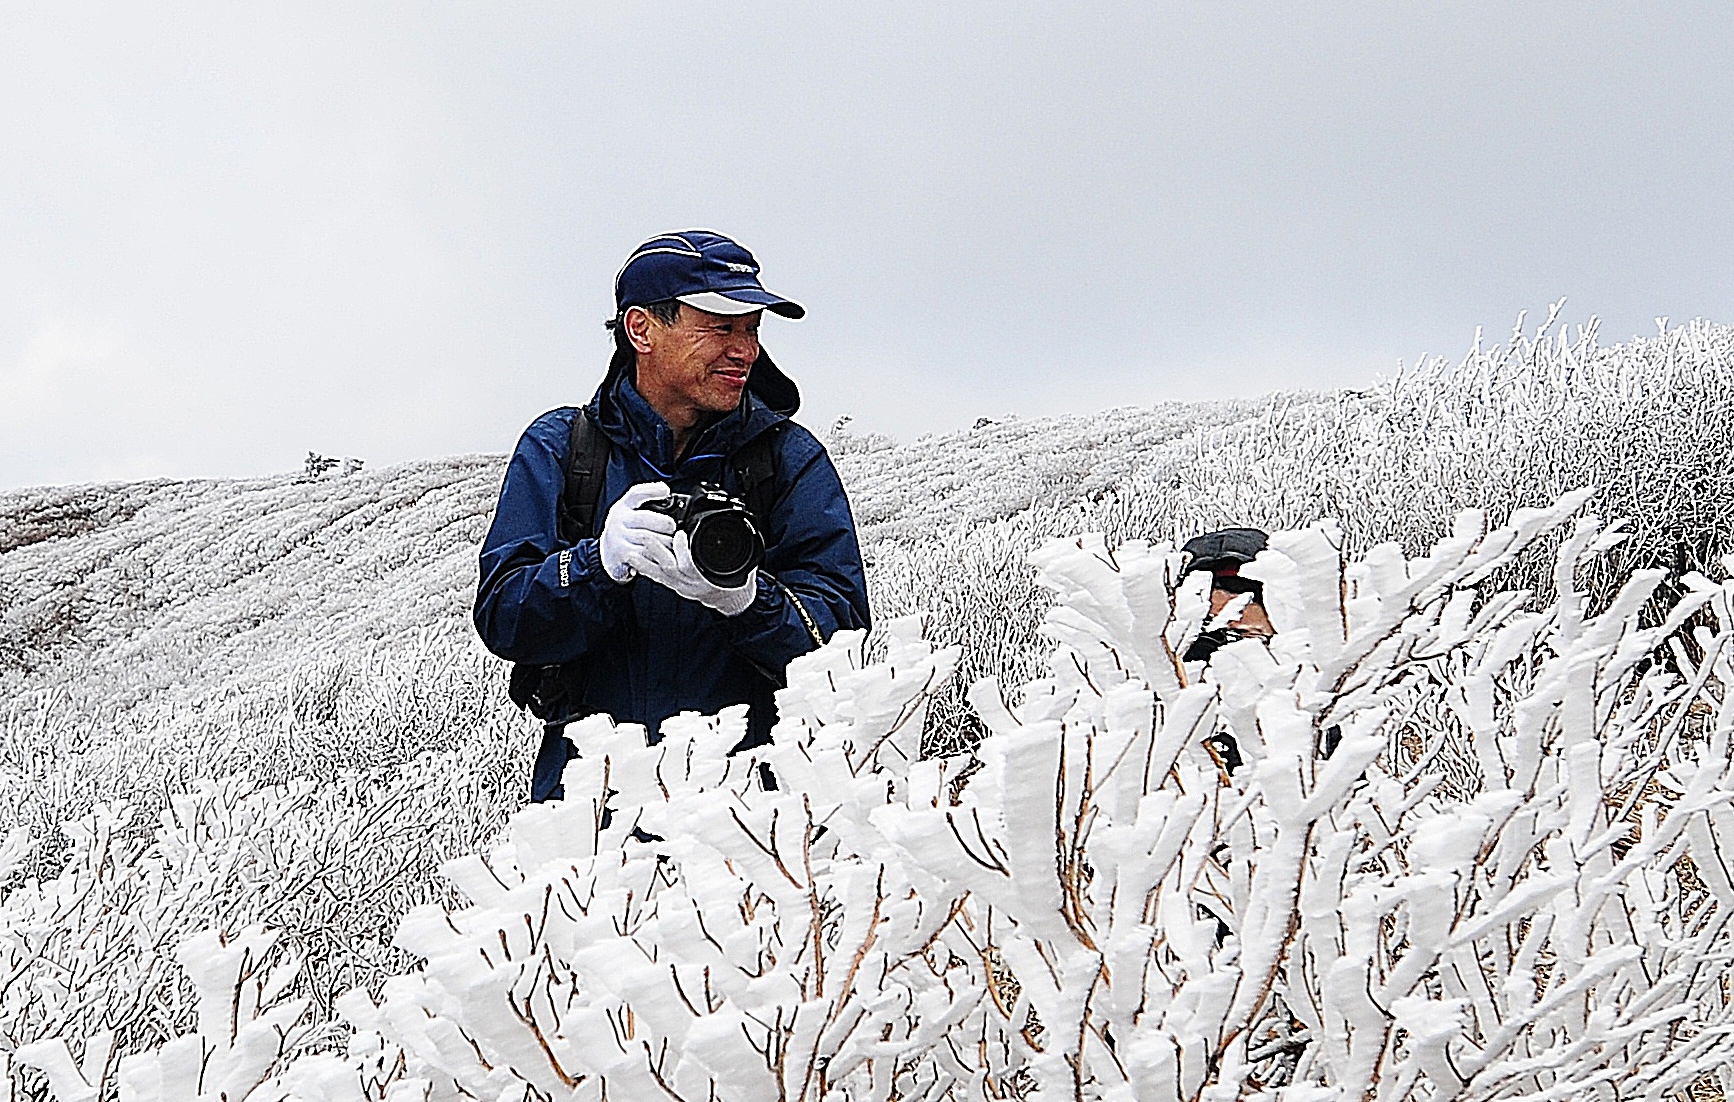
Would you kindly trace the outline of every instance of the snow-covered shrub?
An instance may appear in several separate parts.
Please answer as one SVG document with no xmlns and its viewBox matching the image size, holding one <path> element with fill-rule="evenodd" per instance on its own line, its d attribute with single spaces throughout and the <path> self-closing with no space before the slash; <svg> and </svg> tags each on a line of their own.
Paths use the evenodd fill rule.
<svg viewBox="0 0 1734 1102">
<path fill-rule="evenodd" d="M 308 1000 L 284 997 L 300 968 L 297 960 L 272 960 L 277 936 L 254 925 L 231 937 L 211 929 L 181 941 L 174 956 L 196 989 L 197 1029 L 152 1049 L 115 1059 L 113 1032 L 105 1031 L 85 1041 L 83 1060 L 75 1062 L 63 1039 L 59 1037 L 18 1048 L 16 1062 L 41 1071 L 59 1102 L 93 1102 L 118 1095 L 130 1102 L 258 1102 L 285 1095 L 274 1081 L 309 1030 L 303 1018 Z M 306 1074 L 317 1073 L 320 1061 L 306 1061 Z"/>
<path fill-rule="evenodd" d="M 882 662 L 866 662 L 859 637 L 843 637 L 793 666 L 772 746 L 730 757 L 744 716 L 682 717 L 657 747 L 598 716 L 575 732 L 584 754 L 567 768 L 568 802 L 523 809 L 491 851 L 446 866 L 469 906 L 413 910 L 397 937 L 424 965 L 340 1007 L 356 1030 L 346 1057 L 312 1057 L 287 1070 L 280 1088 L 305 1099 L 1230 1098 L 1670 1098 L 1734 1061 L 1734 1025 L 1723 983 L 1733 952 L 1734 702 L 1728 699 L 1734 584 L 1687 576 L 1688 595 L 1652 626 L 1640 615 L 1663 573 L 1636 573 L 1604 609 L 1593 610 L 1579 582 L 1623 537 L 1579 512 L 1584 493 L 1491 529 L 1472 511 L 1422 557 L 1387 544 L 1347 559 L 1333 524 L 1278 534 L 1257 564 L 1278 636 L 1229 644 L 1205 667 L 1175 658 L 1208 617 L 1205 585 L 1167 545 L 1085 538 L 1050 543 L 1034 559 L 1042 585 L 1054 592 L 1049 672 L 1009 704 L 992 680 L 970 690 L 987 728 L 977 759 L 916 759 L 921 711 L 955 660 L 895 624 Z M 1553 601 L 1539 610 L 1487 583 L 1556 532 Z M 1448 749 L 1468 755 L 1473 773 L 1453 783 L 1431 766 Z M 1245 762 L 1230 776 L 1204 739 L 1228 734 Z"/>
<path fill-rule="evenodd" d="M 335 472 L 342 477 L 349 477 L 361 471 L 365 464 L 364 460 L 354 457 L 328 457 L 309 450 L 304 466 L 303 479 L 308 480 L 325 477 Z"/>
<path fill-rule="evenodd" d="M 0 1053 L 58 1036 L 110 1036 L 121 1052 L 141 1050 L 194 1026 L 198 996 L 185 983 L 173 952 L 190 930 L 236 931 L 260 922 L 286 935 L 304 960 L 302 987 L 318 1024 L 330 1021 L 335 995 L 357 984 L 375 984 L 404 968 L 410 959 L 389 944 L 400 915 L 421 902 L 449 897 L 430 875 L 447 856 L 486 843 L 497 823 L 469 818 L 490 806 L 492 794 L 475 786 L 478 775 L 449 753 L 376 775 L 346 774 L 320 785 L 305 779 L 264 787 L 240 778 L 199 782 L 190 791 L 174 795 L 151 829 L 126 802 L 104 804 L 63 828 L 66 845 L 51 877 L 22 879 L 17 874 L 32 843 L 22 828 L 14 830 L 0 855 Z"/>
<path fill-rule="evenodd" d="M 940 939 L 956 917 L 957 894 L 888 851 L 875 858 L 859 852 L 876 833 L 866 814 L 901 782 L 917 755 L 925 697 L 956 658 L 919 643 L 908 623 L 894 626 L 882 662 L 862 664 L 860 633 L 850 633 L 792 666 L 775 748 L 727 756 L 746 729 L 744 709 L 668 721 L 658 746 L 646 746 L 642 730 L 593 716 L 572 732 L 584 755 L 566 768 L 566 802 L 529 808 L 514 816 L 505 842 L 488 856 L 457 861 L 446 870 L 475 904 L 451 915 L 427 906 L 406 918 L 397 942 L 428 961 L 422 970 L 387 983 L 379 1008 L 361 1020 L 403 1051 L 408 1076 L 431 1084 L 435 1097 L 494 1097 L 527 1083 L 545 1097 L 593 1096 L 605 1081 L 611 1097 L 818 1098 L 846 1083 L 854 1095 L 882 1097 L 896 1079 L 922 1073 L 959 1019 L 978 1005 L 983 991 Z M 763 788 L 767 765 L 779 787 Z"/>
<path fill-rule="evenodd" d="M 336 458 L 324 456 L 316 452 L 309 451 L 305 463 L 304 477 L 311 479 L 324 476 L 338 467 L 341 461 Z"/>
<path fill-rule="evenodd" d="M 300 781 L 324 785 L 358 774 L 382 778 L 429 752 L 450 754 L 474 791 L 461 806 L 422 808 L 428 816 L 451 824 L 426 828 L 442 834 L 457 831 L 472 845 L 497 828 L 507 811 L 521 802 L 537 729 L 505 699 L 504 673 L 472 641 L 429 636 L 329 653 L 277 668 L 277 679 L 250 691 L 216 692 L 195 704 L 164 702 L 94 722 L 60 693 L 24 694 L 0 713 L 0 806 L 7 808 L 6 827 L 22 826 L 38 839 L 50 838 L 61 823 L 87 816 L 97 803 L 123 799 L 144 813 L 131 819 L 136 833 L 144 837 L 169 799 L 212 777 L 243 775 L 264 786 Z M 38 846 L 25 869 L 36 875 L 53 876 L 64 851 Z"/>
<path fill-rule="evenodd" d="M 913 859 L 990 906 L 999 956 L 1016 980 L 1007 1021 L 1025 1023 L 1026 1065 L 1043 1094 L 1109 1098 L 1232 1096 L 1276 1087 L 1329 1088 L 1332 1097 L 1579 1097 L 1616 1084 L 1620 1097 L 1663 1098 L 1728 1065 L 1733 1043 L 1723 985 L 1734 905 L 1723 864 L 1734 837 L 1727 646 L 1734 587 L 1690 579 L 1694 591 L 1661 626 L 1640 627 L 1639 614 L 1661 572 L 1634 576 L 1608 610 L 1591 617 L 1574 578 L 1617 543 L 1590 520 L 1579 521 L 1558 553 L 1556 604 L 1527 613 L 1518 594 L 1482 594 L 1474 587 L 1571 514 L 1581 495 L 1488 533 L 1471 513 L 1425 558 L 1407 560 L 1391 545 L 1345 567 L 1334 527 L 1282 534 L 1259 563 L 1280 632 L 1270 649 L 1252 640 L 1227 647 L 1196 680 L 1172 658 L 1201 613 L 1202 592 L 1173 594 L 1174 556 L 1135 543 L 1111 551 L 1098 540 L 1046 549 L 1037 565 L 1061 600 L 1046 629 L 1065 643 L 1046 682 L 1027 687 L 1021 708 L 1005 710 L 990 682 L 973 692 L 995 733 L 980 745 L 984 766 L 953 806 L 889 813 Z M 1472 791 L 1447 793 L 1429 763 L 1449 743 L 1466 740 L 1481 770 Z M 1691 615 L 1709 604 L 1719 628 L 1696 633 L 1697 664 L 1676 646 L 1672 671 L 1655 659 Z M 1202 737 L 1226 729 L 1247 761 L 1225 785 Z M 1442 703 L 1453 723 L 1415 723 Z"/>
</svg>

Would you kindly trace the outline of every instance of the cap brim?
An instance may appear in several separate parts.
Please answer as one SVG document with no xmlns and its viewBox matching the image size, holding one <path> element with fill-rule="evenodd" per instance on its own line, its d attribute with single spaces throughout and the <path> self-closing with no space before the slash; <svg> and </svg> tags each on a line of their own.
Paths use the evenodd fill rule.
<svg viewBox="0 0 1734 1102">
<path fill-rule="evenodd" d="M 768 309 L 780 316 L 796 320 L 804 317 L 805 309 L 796 303 L 756 288 L 741 288 L 725 292 L 704 292 L 678 296 L 678 301 L 705 312 L 728 316 L 735 316 Z"/>
</svg>

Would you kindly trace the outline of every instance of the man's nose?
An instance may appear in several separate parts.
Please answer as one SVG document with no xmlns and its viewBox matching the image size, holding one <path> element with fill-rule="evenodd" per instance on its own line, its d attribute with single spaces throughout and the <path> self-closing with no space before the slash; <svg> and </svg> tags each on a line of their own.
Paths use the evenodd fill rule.
<svg viewBox="0 0 1734 1102">
<path fill-rule="evenodd" d="M 736 361 L 749 364 L 757 359 L 758 349 L 758 339 L 756 334 L 741 333 L 732 335 L 726 350 L 730 358 Z"/>
</svg>

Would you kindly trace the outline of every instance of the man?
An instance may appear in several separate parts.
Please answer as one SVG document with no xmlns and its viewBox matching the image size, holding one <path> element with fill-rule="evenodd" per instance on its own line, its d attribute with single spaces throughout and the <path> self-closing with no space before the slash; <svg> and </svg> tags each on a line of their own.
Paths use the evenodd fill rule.
<svg viewBox="0 0 1734 1102">
<path fill-rule="evenodd" d="M 1240 596 L 1251 594 L 1236 620 L 1223 627 L 1200 633 L 1182 657 L 1186 662 L 1209 661 L 1216 651 L 1227 644 L 1245 638 L 1269 638 L 1275 633 L 1262 603 L 1262 582 L 1239 576 L 1239 569 L 1265 549 L 1269 541 L 1265 532 L 1251 528 L 1228 528 L 1198 535 L 1185 543 L 1181 550 L 1188 556 L 1183 574 L 1207 569 L 1212 577 L 1210 613 L 1214 619 Z M 1235 740 L 1225 732 L 1219 732 L 1203 740 L 1226 777 L 1244 764 Z"/>
<path fill-rule="evenodd" d="M 631 254 L 615 280 L 615 354 L 589 406 L 551 410 L 527 428 L 508 466 L 493 523 L 482 548 L 474 621 L 489 650 L 514 662 L 513 700 L 531 705 L 547 724 L 532 778 L 532 800 L 561 798 L 560 774 L 575 749 L 563 733 L 568 721 L 597 712 L 644 725 L 654 742 L 662 721 L 684 710 L 712 713 L 735 703 L 749 705 L 748 735 L 739 748 L 764 743 L 775 718 L 774 695 L 789 660 L 821 644 L 839 629 L 869 627 L 864 571 L 849 507 L 835 469 L 817 438 L 789 419 L 799 405 L 798 391 L 759 345 L 759 326 L 764 311 L 799 320 L 804 308 L 763 288 L 754 256 L 725 235 L 695 230 L 652 237 Z M 747 504 L 765 545 L 763 562 L 738 585 L 716 585 L 694 566 L 688 534 L 655 505 L 703 484 L 719 486 Z"/>
<path fill-rule="evenodd" d="M 1252 638 L 1267 641 L 1277 633 L 1264 605 L 1263 581 L 1240 576 L 1240 569 L 1268 547 L 1267 533 L 1255 528 L 1229 528 L 1198 535 L 1182 546 L 1187 557 L 1184 574 L 1206 569 L 1212 574 L 1211 617 L 1219 616 L 1237 597 L 1251 595 L 1235 620 L 1213 631 L 1202 632 L 1182 657 L 1185 661 L 1207 661 L 1221 647 L 1238 640 Z M 1242 765 L 1242 758 L 1234 740 L 1225 733 L 1218 733 L 1205 740 L 1221 767 L 1230 775 Z M 1340 727 L 1332 726 L 1323 733 L 1322 757 L 1328 760 L 1341 740 Z"/>
<path fill-rule="evenodd" d="M 1239 577 L 1240 568 L 1254 559 L 1268 544 L 1267 534 L 1255 528 L 1226 528 L 1197 536 L 1183 544 L 1182 551 L 1188 558 L 1183 573 L 1206 570 L 1212 574 L 1211 616 L 1216 617 L 1235 599 L 1246 594 L 1252 595 L 1235 621 L 1223 628 L 1201 633 L 1183 656 L 1186 661 L 1206 660 L 1223 645 L 1242 638 L 1255 637 L 1267 639 L 1275 633 L 1262 602 L 1263 592 L 1261 581 Z"/>
</svg>

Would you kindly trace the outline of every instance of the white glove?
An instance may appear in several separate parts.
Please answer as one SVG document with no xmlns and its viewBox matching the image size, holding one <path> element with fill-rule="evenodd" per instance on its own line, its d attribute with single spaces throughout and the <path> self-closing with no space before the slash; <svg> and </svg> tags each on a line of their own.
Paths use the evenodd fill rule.
<svg viewBox="0 0 1734 1102">
<path fill-rule="evenodd" d="M 672 538 L 673 568 L 665 572 L 659 570 L 644 570 L 645 575 L 662 584 L 683 598 L 696 601 L 730 618 L 746 610 L 756 597 L 757 567 L 750 572 L 742 585 L 736 588 L 719 587 L 703 576 L 691 557 L 689 535 L 679 530 Z"/>
<path fill-rule="evenodd" d="M 665 482 L 634 484 L 616 501 L 607 514 L 599 541 L 599 555 L 605 571 L 614 582 L 624 584 L 638 574 L 656 577 L 676 570 L 672 538 L 677 528 L 673 517 L 641 508 L 645 503 L 667 498 L 671 492 Z"/>
</svg>

